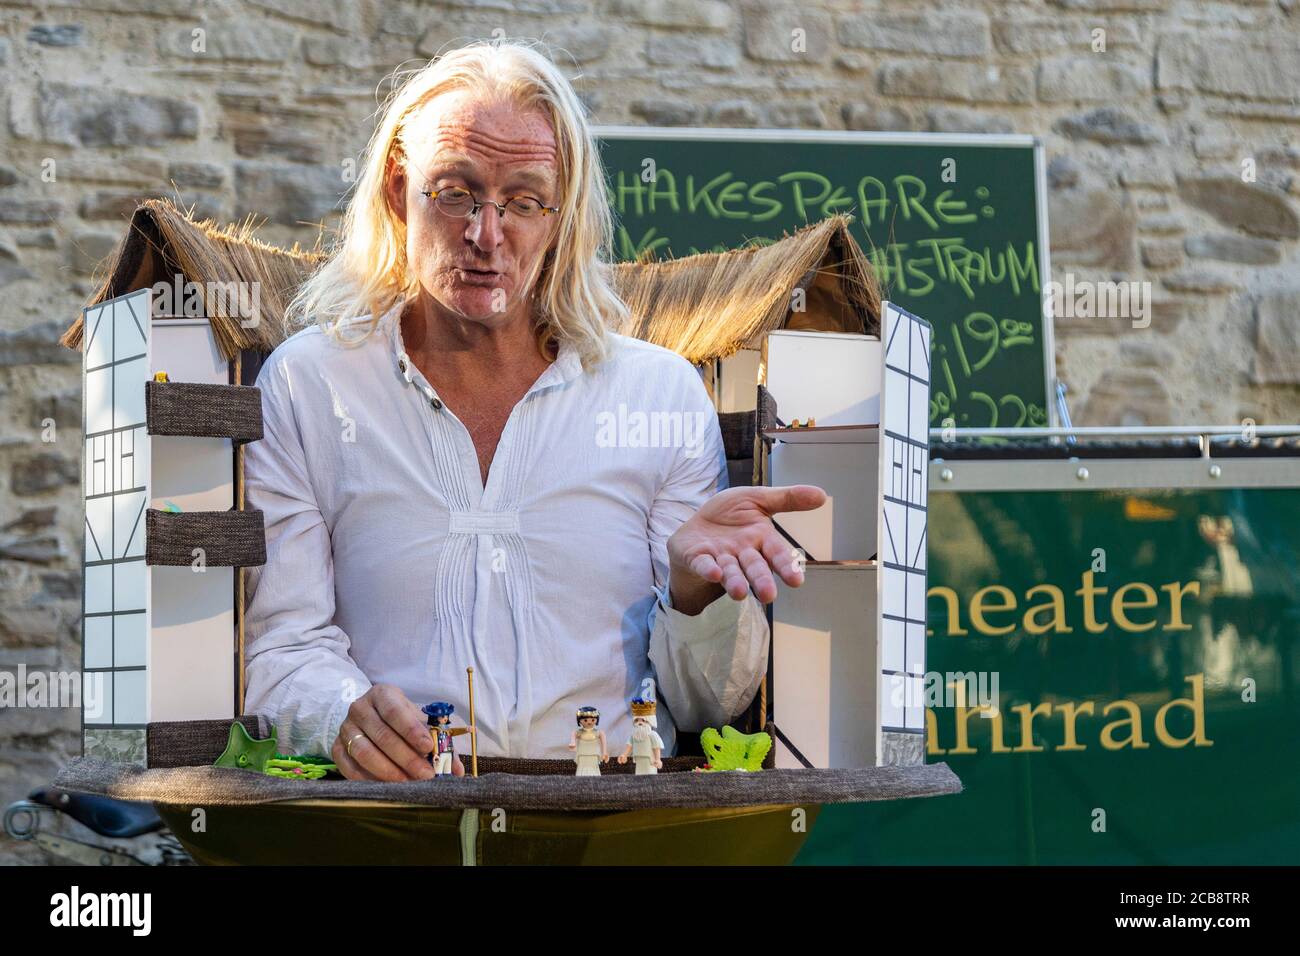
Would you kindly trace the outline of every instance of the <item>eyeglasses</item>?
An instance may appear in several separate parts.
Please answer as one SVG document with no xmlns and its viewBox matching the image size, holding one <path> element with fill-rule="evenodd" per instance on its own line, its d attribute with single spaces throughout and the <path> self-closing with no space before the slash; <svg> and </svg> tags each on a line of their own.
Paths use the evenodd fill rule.
<svg viewBox="0 0 1300 956">
<path fill-rule="evenodd" d="M 558 207 L 547 206 L 535 198 L 527 195 L 519 195 L 508 198 L 504 204 L 491 200 L 477 200 L 473 193 L 463 187 L 449 187 L 439 190 L 420 190 L 421 194 L 433 200 L 439 210 L 450 216 L 462 218 L 475 216 L 484 205 L 493 205 L 503 220 L 507 211 L 522 220 L 540 219 L 560 211 Z"/>
</svg>

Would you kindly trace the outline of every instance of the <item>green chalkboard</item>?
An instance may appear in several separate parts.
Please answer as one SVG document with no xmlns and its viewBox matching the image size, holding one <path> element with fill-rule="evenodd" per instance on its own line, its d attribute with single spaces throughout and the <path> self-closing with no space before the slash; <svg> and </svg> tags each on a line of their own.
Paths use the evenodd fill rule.
<svg viewBox="0 0 1300 956">
<path fill-rule="evenodd" d="M 1043 290 L 1048 280 L 1041 148 L 1028 136 L 827 133 L 823 131 L 647 129 L 638 126 L 597 129 L 616 223 L 615 256 L 626 261 L 649 250 L 662 259 L 774 240 L 787 232 L 841 211 L 854 214 L 853 234 L 874 266 L 887 298 L 930 321 L 934 327 L 931 426 L 941 428 L 949 417 L 957 427 L 1030 427 L 1056 424 L 1049 403 L 1049 382 L 1053 379 L 1051 327 L 1043 322 Z"/>
</svg>

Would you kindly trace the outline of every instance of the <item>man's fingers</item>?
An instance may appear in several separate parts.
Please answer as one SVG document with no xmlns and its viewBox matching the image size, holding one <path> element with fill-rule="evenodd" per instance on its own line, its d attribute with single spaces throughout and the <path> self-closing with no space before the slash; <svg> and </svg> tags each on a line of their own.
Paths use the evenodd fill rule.
<svg viewBox="0 0 1300 956">
<path fill-rule="evenodd" d="M 375 709 L 382 720 L 389 727 L 419 755 L 423 756 L 431 751 L 432 745 L 426 719 L 422 711 L 399 690 L 391 685 L 378 685 L 371 690 Z"/>
<path fill-rule="evenodd" d="M 753 486 L 745 490 L 755 493 L 758 503 L 769 515 L 789 512 L 815 510 L 825 504 L 827 496 L 824 490 L 819 487 L 811 485 L 795 485 L 770 487 Z"/>
<path fill-rule="evenodd" d="M 753 548 L 744 548 L 737 556 L 738 562 L 748 579 L 749 585 L 756 597 L 763 603 L 769 603 L 776 598 L 776 586 L 767 561 L 763 555 Z"/>
<path fill-rule="evenodd" d="M 366 734 L 368 739 L 402 775 L 397 779 L 427 779 L 434 774 L 423 754 L 411 747 L 403 737 L 381 717 L 377 710 L 372 710 L 359 720 L 359 729 Z M 362 763 L 376 772 L 378 767 L 373 767 L 363 758 Z M 354 754 L 358 748 L 354 745 Z"/>
<path fill-rule="evenodd" d="M 723 571 L 713 556 L 707 553 L 698 555 L 689 562 L 689 567 L 691 571 L 701 578 L 712 583 L 721 583 L 724 575 Z"/>
<path fill-rule="evenodd" d="M 427 779 L 433 775 L 425 756 L 432 748 L 431 738 L 423 723 L 423 716 L 399 689 L 388 685 L 377 685 L 350 706 L 348 717 L 387 758 L 393 764 L 400 768 L 402 775 L 399 779 Z M 363 758 L 362 763 L 377 774 L 380 768 L 369 766 Z M 419 714 L 421 720 L 417 723 L 414 714 Z"/>
<path fill-rule="evenodd" d="M 804 574 L 796 560 L 796 549 L 778 533 L 766 535 L 762 545 L 762 552 L 769 564 L 787 585 L 797 587 L 803 583 Z"/>
<path fill-rule="evenodd" d="M 348 718 L 338 729 L 338 736 L 343 742 L 344 756 L 346 756 L 348 740 L 352 740 L 352 761 L 358 765 L 375 780 L 386 780 L 390 783 L 396 783 L 408 779 L 406 773 L 383 753 L 368 736 L 355 736 L 366 733 Z"/>
<path fill-rule="evenodd" d="M 332 748 L 331 755 L 340 772 L 348 779 L 375 780 L 373 776 L 347 755 L 345 744 L 346 738 L 339 737 L 335 742 Z"/>
<path fill-rule="evenodd" d="M 716 558 L 717 564 L 722 570 L 723 576 L 720 582 L 730 597 L 736 600 L 742 600 L 749 592 L 749 582 L 741 568 L 736 557 L 730 554 L 723 554 Z"/>
</svg>

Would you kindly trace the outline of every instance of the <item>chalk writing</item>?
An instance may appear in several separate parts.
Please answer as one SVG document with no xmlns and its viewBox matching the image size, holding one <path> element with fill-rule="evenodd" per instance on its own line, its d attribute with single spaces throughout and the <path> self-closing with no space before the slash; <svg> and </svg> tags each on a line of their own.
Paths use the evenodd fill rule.
<svg viewBox="0 0 1300 956">
<path fill-rule="evenodd" d="M 760 223 L 776 218 L 788 210 L 802 222 L 812 222 L 842 212 L 856 212 L 866 226 L 887 224 L 895 214 L 905 221 L 917 220 L 933 231 L 996 216 L 994 207 L 984 201 L 977 212 L 970 211 L 968 200 L 957 197 L 953 188 L 930 194 L 925 181 L 911 174 L 899 174 L 887 183 L 873 175 L 862 176 L 850 189 L 815 171 L 795 170 L 782 173 L 773 180 L 745 181 L 728 170 L 705 179 L 687 173 L 681 180 L 669 167 L 657 165 L 654 178 L 647 183 L 644 176 L 620 169 L 613 174 L 609 187 L 609 201 L 618 215 L 640 217 L 668 212 Z M 989 197 L 988 187 L 980 186 L 972 192 L 983 201 Z"/>
<path fill-rule="evenodd" d="M 1011 391 L 997 397 L 971 385 L 978 380 L 976 375 L 1009 350 L 1029 349 L 1028 355 L 1038 355 L 1034 325 L 1014 318 L 998 320 L 985 312 L 973 312 L 948 328 L 946 336 L 937 336 L 930 349 L 938 371 L 931 389 L 930 422 L 937 423 L 954 412 L 957 427 L 1039 427 L 1048 424 L 1046 410 L 1042 405 L 1027 401 Z M 964 398 L 970 408 L 958 409 Z"/>
<path fill-rule="evenodd" d="M 616 217 L 613 253 L 620 260 L 662 259 L 771 243 L 796 228 L 842 212 L 853 216 L 851 230 L 880 283 L 884 296 L 925 317 L 933 324 L 930 417 L 934 426 L 949 418 L 958 427 L 1047 425 L 1042 297 L 1049 277 L 1042 274 L 1033 150 L 1028 146 L 943 146 L 924 143 L 831 143 L 627 138 L 603 140 L 609 201 Z"/>
</svg>

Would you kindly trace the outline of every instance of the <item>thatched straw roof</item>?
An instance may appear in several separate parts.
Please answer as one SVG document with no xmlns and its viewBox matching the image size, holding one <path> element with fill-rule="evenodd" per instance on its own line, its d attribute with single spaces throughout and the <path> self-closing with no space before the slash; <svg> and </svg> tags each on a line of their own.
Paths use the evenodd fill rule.
<svg viewBox="0 0 1300 956">
<path fill-rule="evenodd" d="M 766 332 L 782 328 L 879 333 L 880 290 L 848 227 L 849 217 L 837 216 L 813 224 L 770 244 L 658 262 L 623 263 L 614 267 L 615 283 L 634 319 L 618 331 L 670 348 L 694 363 L 726 356 L 747 345 L 757 348 Z M 286 326 L 284 311 L 297 288 L 321 260 L 321 252 L 279 248 L 255 239 L 251 223 L 221 227 L 210 221 L 197 222 L 167 200 L 147 200 L 136 209 L 126 235 L 107 263 L 105 276 L 88 306 L 162 282 L 172 285 L 177 274 L 203 288 L 209 283 L 260 282 L 260 322 L 244 329 L 237 315 L 225 314 L 219 297 L 204 303 L 220 348 L 230 360 L 243 348 L 268 353 L 294 330 Z M 69 348 L 80 349 L 83 323 L 79 317 L 59 340 Z"/>
<path fill-rule="evenodd" d="M 780 328 L 879 334 L 880 292 L 872 271 L 848 229 L 850 218 L 842 215 L 822 220 L 770 244 L 649 263 L 626 263 L 615 266 L 616 285 L 630 309 L 632 320 L 621 332 L 672 349 L 694 363 L 729 355 L 743 347 L 758 348 L 765 334 Z M 796 289 L 803 290 L 803 309 L 792 310 Z"/>
<path fill-rule="evenodd" d="M 292 332 L 285 325 L 284 312 L 295 291 L 323 257 L 318 251 L 288 250 L 257 240 L 251 221 L 222 227 L 209 220 L 195 221 L 167 199 L 147 200 L 137 207 L 122 242 L 107 261 L 106 274 L 87 306 L 163 282 L 171 286 L 177 274 L 201 288 L 204 300 L 203 314 L 210 318 L 219 347 L 228 360 L 244 348 L 269 353 Z M 230 315 L 220 296 L 207 299 L 208 283 L 259 283 L 260 307 L 259 321 L 250 328 L 244 328 L 238 315 Z M 80 350 L 83 323 L 80 316 L 59 340 L 62 345 Z"/>
</svg>

